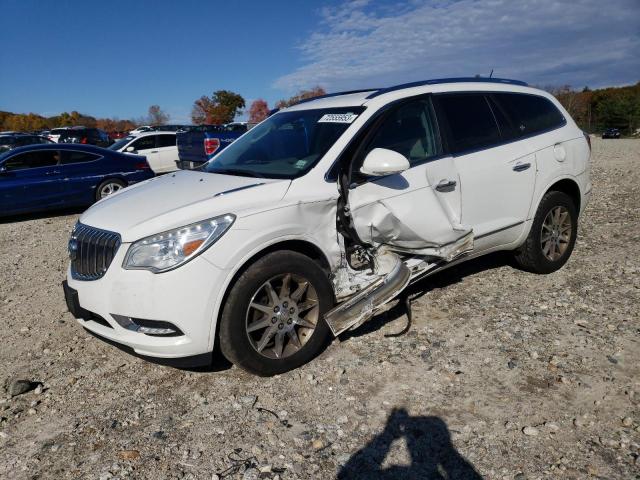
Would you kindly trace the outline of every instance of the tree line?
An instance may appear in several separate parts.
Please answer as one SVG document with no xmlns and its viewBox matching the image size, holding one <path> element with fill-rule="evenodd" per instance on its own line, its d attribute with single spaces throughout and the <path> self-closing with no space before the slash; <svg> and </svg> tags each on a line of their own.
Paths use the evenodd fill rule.
<svg viewBox="0 0 640 480">
<path fill-rule="evenodd" d="M 640 127 L 640 81 L 634 85 L 621 87 L 612 87 L 592 90 L 586 87 L 581 90 L 576 90 L 569 86 L 545 88 L 556 97 L 580 127 L 589 133 L 600 132 L 607 128 L 618 128 L 623 134 L 630 135 L 635 134 Z"/>
<path fill-rule="evenodd" d="M 579 91 L 569 86 L 544 88 L 555 95 L 579 126 L 587 132 L 599 132 L 606 128 L 617 128 L 627 135 L 634 134 L 640 127 L 640 81 L 634 85 L 621 87 L 612 87 L 592 90 L 586 87 Z M 169 117 L 157 104 L 149 107 L 147 116 L 137 119 L 97 118 L 74 111 L 50 117 L 46 117 L 32 113 L 20 114 L 0 111 L 0 130 L 33 131 L 76 125 L 101 128 L 107 131 L 128 131 L 142 124 L 161 125 L 168 123 Z M 246 106 L 245 99 L 238 93 L 227 90 L 216 90 L 209 96 L 204 95 L 194 101 L 191 116 L 193 124 L 209 124 L 218 125 L 232 122 L 243 113 Z M 322 87 L 318 86 L 305 90 L 301 90 L 288 99 L 282 99 L 275 103 L 274 108 L 285 108 L 303 100 L 327 94 Z M 248 110 L 248 122 L 258 123 L 268 117 L 271 109 L 264 99 L 259 98 L 253 101 Z"/>
<path fill-rule="evenodd" d="M 164 125 L 170 117 L 157 105 L 153 105 L 149 107 L 147 116 L 136 119 L 98 118 L 75 111 L 62 113 L 58 115 L 47 117 L 33 113 L 23 114 L 0 111 L 0 131 L 21 131 L 25 132 L 47 130 L 54 128 L 73 126 L 83 126 L 93 128 L 100 128 L 109 132 L 129 131 L 143 124 L 152 125 Z"/>
</svg>

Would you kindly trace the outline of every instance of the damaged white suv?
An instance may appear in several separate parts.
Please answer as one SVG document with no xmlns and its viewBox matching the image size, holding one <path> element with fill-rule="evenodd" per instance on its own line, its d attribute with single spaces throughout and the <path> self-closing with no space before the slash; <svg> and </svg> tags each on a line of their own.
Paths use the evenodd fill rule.
<svg viewBox="0 0 640 480">
<path fill-rule="evenodd" d="M 457 263 L 497 250 L 512 250 L 522 268 L 543 274 L 555 271 L 567 261 L 574 247 L 579 213 L 583 211 L 590 193 L 590 142 L 553 96 L 517 81 L 494 79 L 447 79 L 413 83 L 389 88 L 328 95 L 283 109 L 251 130 L 197 171 L 181 171 L 132 186 L 97 203 L 82 215 L 69 242 L 70 263 L 64 288 L 69 309 L 89 331 L 149 357 L 179 360 L 192 365 L 208 361 L 216 343 L 231 362 L 255 374 L 272 375 L 300 366 L 318 354 L 331 336 L 356 327 L 380 311 L 411 282 Z"/>
</svg>

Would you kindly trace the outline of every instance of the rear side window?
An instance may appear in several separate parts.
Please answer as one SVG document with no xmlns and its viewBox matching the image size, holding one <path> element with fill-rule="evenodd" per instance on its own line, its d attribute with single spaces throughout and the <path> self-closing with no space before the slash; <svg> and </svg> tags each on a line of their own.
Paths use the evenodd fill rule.
<svg viewBox="0 0 640 480">
<path fill-rule="evenodd" d="M 163 134 L 165 135 L 158 135 L 158 147 L 170 147 L 176 146 L 176 136 L 174 135 L 169 135 Z"/>
<path fill-rule="evenodd" d="M 551 101 L 543 97 L 535 95 L 511 93 L 494 93 L 493 97 L 500 106 L 515 122 L 522 135 L 531 135 L 561 127 L 566 123 L 564 117 Z"/>
<path fill-rule="evenodd" d="M 61 164 L 65 165 L 70 164 L 83 163 L 92 161 L 97 160 L 99 156 L 91 153 L 76 151 L 61 151 Z"/>
<path fill-rule="evenodd" d="M 439 115 L 444 117 L 442 123 L 447 132 L 450 153 L 454 154 L 486 148 L 501 142 L 500 132 L 494 116 L 484 95 L 480 94 L 445 94 L 436 96 L 439 107 Z"/>
<path fill-rule="evenodd" d="M 40 150 L 36 151 L 28 152 L 16 155 L 8 159 L 4 164 L 5 168 L 8 170 L 19 170 L 44 167 L 54 166 L 58 164 L 60 157 L 59 151 L 55 150 Z"/>
</svg>

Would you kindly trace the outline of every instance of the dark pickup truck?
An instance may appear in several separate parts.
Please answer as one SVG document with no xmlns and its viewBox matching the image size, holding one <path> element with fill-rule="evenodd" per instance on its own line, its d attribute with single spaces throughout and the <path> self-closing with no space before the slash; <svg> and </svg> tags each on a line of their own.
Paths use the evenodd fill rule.
<svg viewBox="0 0 640 480">
<path fill-rule="evenodd" d="M 233 123 L 224 125 L 202 125 L 191 127 L 182 131 L 178 131 L 176 138 L 179 159 L 178 164 L 178 168 L 183 169 L 193 169 L 198 167 L 208 161 L 247 131 L 249 127 L 246 123 Z"/>
</svg>

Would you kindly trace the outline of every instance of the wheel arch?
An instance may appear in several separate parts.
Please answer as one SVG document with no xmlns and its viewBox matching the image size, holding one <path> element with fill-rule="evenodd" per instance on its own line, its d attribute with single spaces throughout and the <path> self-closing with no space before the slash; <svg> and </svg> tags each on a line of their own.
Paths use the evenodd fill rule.
<svg viewBox="0 0 640 480">
<path fill-rule="evenodd" d="M 215 306 L 214 314 L 215 328 L 211 333 L 211 337 L 210 344 L 215 352 L 218 345 L 218 341 L 220 321 L 226 301 L 232 289 L 235 285 L 239 277 L 253 264 L 264 256 L 277 251 L 288 250 L 302 254 L 310 258 L 317 263 L 328 275 L 331 271 L 331 265 L 326 254 L 319 246 L 308 240 L 296 238 L 290 239 L 282 239 L 265 246 L 256 252 L 249 255 L 233 273 L 230 280 L 226 284 L 223 295 Z"/>
<path fill-rule="evenodd" d="M 577 182 L 570 178 L 564 178 L 557 181 L 550 186 L 546 189 L 543 195 L 551 191 L 558 191 L 562 192 L 566 194 L 573 200 L 576 207 L 576 211 L 580 213 L 581 203 L 581 193 L 580 188 Z"/>
</svg>

